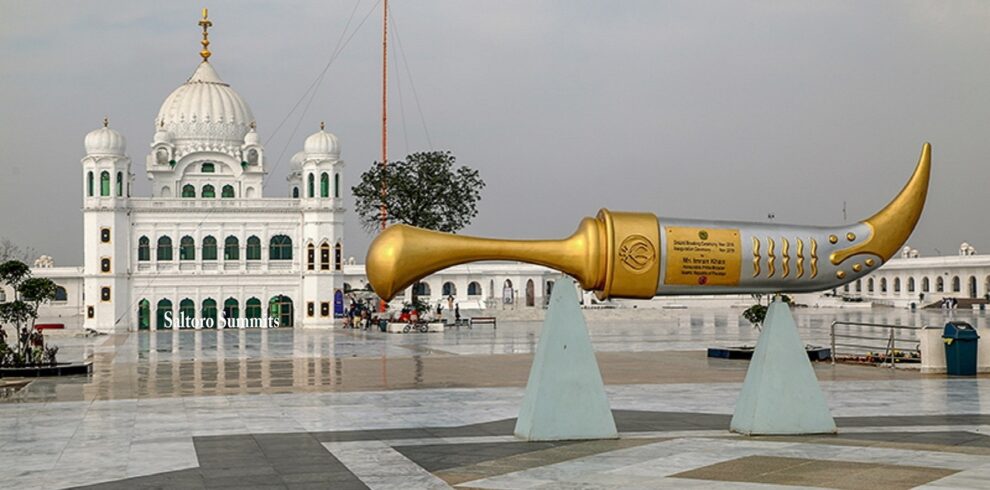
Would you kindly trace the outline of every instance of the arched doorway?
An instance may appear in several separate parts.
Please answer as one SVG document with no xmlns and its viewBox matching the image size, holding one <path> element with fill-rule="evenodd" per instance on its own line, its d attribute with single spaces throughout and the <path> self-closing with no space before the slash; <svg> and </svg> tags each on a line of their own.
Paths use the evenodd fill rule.
<svg viewBox="0 0 990 490">
<path fill-rule="evenodd" d="M 138 315 L 138 330 L 150 330 L 150 303 L 147 299 L 143 299 L 139 302 Z"/>
<path fill-rule="evenodd" d="M 211 298 L 203 299 L 201 312 L 204 323 L 203 328 L 217 328 L 217 304 L 215 300 Z"/>
<path fill-rule="evenodd" d="M 525 296 L 526 300 L 526 306 L 531 307 L 535 306 L 535 287 L 533 279 L 529 279 L 526 284 Z"/>
<path fill-rule="evenodd" d="M 239 304 L 237 299 L 230 297 L 224 301 L 223 311 L 223 315 L 227 322 L 226 327 L 236 326 L 236 322 L 233 321 L 239 318 Z"/>
<path fill-rule="evenodd" d="M 514 294 L 512 280 L 506 279 L 503 284 L 503 304 L 512 304 L 514 300 Z"/>
<path fill-rule="evenodd" d="M 968 283 L 968 288 L 969 298 L 977 298 L 977 281 L 975 276 L 970 276 Z"/>
<path fill-rule="evenodd" d="M 260 319 L 262 315 L 262 311 L 261 302 L 259 298 L 253 297 L 248 299 L 246 303 L 245 314 L 245 318 L 249 320 L 256 320 Z"/>
<path fill-rule="evenodd" d="M 172 307 L 173 306 L 171 301 L 167 299 L 162 299 L 157 303 L 156 314 L 156 329 L 162 330 L 171 328 L 173 318 L 168 318 L 168 322 L 166 317 L 171 317 Z"/>
<path fill-rule="evenodd" d="M 278 319 L 278 327 L 293 327 L 293 305 L 292 300 L 287 296 L 283 295 L 279 295 L 272 298 L 269 303 L 269 317 L 272 318 Z"/>
</svg>

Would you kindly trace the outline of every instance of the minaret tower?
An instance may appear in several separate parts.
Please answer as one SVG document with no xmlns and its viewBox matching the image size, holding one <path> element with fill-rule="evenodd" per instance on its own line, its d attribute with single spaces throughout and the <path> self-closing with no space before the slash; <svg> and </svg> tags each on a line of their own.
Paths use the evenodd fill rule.
<svg viewBox="0 0 990 490">
<path fill-rule="evenodd" d="M 303 213 L 303 316 L 304 326 L 330 327 L 334 325 L 334 308 L 335 296 L 342 295 L 343 255 L 342 233 L 343 227 L 342 190 L 342 171 L 344 164 L 340 157 L 340 149 L 336 136 L 325 130 L 325 125 L 321 122 L 319 131 L 305 140 L 300 171 L 300 202 Z"/>
<path fill-rule="evenodd" d="M 129 315 L 128 253 L 131 249 L 129 241 L 129 199 L 133 177 L 130 170 L 131 161 L 126 155 L 126 142 L 122 135 L 109 127 L 109 121 L 105 118 L 102 127 L 86 135 L 84 142 L 86 156 L 81 160 L 83 173 L 84 251 L 84 327 L 103 332 L 124 330 L 128 327 Z"/>
</svg>

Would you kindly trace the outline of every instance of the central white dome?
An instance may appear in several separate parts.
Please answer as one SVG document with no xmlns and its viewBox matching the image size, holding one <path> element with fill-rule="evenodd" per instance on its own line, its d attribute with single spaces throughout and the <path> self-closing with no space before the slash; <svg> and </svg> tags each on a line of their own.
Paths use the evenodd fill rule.
<svg viewBox="0 0 990 490">
<path fill-rule="evenodd" d="M 198 67 L 189 80 L 171 93 L 163 103 L 156 119 L 156 127 L 163 128 L 168 131 L 177 142 L 188 140 L 213 141 L 222 140 L 240 144 L 249 130 L 254 118 L 249 107 L 242 97 L 227 84 L 221 80 L 216 72 L 208 62 L 204 61 Z"/>
</svg>

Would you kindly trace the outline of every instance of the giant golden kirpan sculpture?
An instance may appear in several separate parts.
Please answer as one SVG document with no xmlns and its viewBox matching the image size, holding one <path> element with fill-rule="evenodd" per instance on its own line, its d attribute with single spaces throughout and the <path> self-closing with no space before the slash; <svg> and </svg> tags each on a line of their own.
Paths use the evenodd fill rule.
<svg viewBox="0 0 990 490">
<path fill-rule="evenodd" d="M 807 292 L 836 288 L 864 276 L 892 257 L 910 236 L 922 212 L 930 181 L 931 147 L 926 142 L 912 177 L 894 200 L 872 217 L 852 225 L 831 227 L 660 218 L 650 213 L 600 211 L 595 218 L 584 218 L 574 234 L 562 240 L 500 240 L 441 233 L 404 225 L 391 225 L 374 240 L 369 249 L 366 263 L 369 280 L 378 295 L 387 300 L 427 275 L 454 265 L 481 260 L 512 260 L 548 266 L 575 277 L 585 290 L 594 291 L 599 298 L 649 298 L 659 295 L 672 295 Z"/>
</svg>

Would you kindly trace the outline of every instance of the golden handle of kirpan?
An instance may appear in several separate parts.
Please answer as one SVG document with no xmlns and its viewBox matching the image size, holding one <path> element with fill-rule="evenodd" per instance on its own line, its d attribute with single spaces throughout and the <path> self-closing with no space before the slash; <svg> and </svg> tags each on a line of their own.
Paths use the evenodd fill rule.
<svg viewBox="0 0 990 490">
<path fill-rule="evenodd" d="M 387 300 L 425 276 L 453 265 L 485 260 L 512 260 L 542 265 L 559 270 L 576 278 L 584 289 L 598 291 L 603 297 L 609 293 L 624 297 L 650 298 L 655 295 L 658 275 L 658 229 L 655 214 L 611 212 L 603 208 L 596 218 L 584 218 L 573 235 L 560 240 L 511 240 L 480 238 L 436 232 L 406 225 L 392 225 L 381 233 L 370 246 L 366 264 L 369 280 L 377 294 Z M 618 270 L 618 282 L 614 265 L 616 260 L 628 262 L 633 273 Z M 638 236 L 619 244 L 613 243 L 618 230 L 620 236 Z"/>
</svg>

